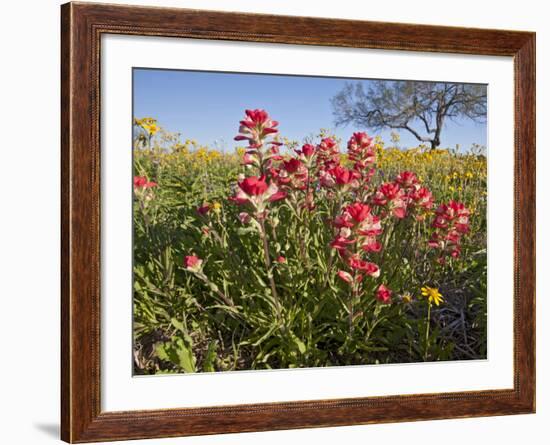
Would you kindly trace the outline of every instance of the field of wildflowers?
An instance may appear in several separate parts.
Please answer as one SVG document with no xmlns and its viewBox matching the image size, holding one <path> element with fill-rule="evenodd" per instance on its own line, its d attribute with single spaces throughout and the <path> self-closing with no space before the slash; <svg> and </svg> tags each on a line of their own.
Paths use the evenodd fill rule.
<svg viewBox="0 0 550 445">
<path fill-rule="evenodd" d="M 235 138 L 242 146 L 230 154 L 210 149 L 165 131 L 153 117 L 134 120 L 134 373 L 141 374 L 200 372 L 476 359 L 486 358 L 486 158 L 481 147 L 473 147 L 468 153 L 441 149 L 385 147 L 381 140 L 358 131 L 345 144 L 323 131 L 317 139 L 299 143 L 279 137 L 278 124 L 263 110 L 247 110 Z"/>
</svg>

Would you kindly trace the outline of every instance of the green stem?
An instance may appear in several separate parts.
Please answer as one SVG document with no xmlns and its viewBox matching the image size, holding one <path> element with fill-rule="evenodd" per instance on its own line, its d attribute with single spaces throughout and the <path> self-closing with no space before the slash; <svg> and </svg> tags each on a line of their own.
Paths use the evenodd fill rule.
<svg viewBox="0 0 550 445">
<path fill-rule="evenodd" d="M 425 342 L 425 346 L 424 361 L 427 361 L 428 357 L 429 347 L 429 333 L 430 329 L 431 309 L 431 304 L 432 303 L 428 302 L 428 307 L 426 325 Z"/>
<path fill-rule="evenodd" d="M 202 273 L 197 273 L 196 276 L 197 276 L 211 288 L 220 298 L 226 305 L 234 308 L 235 306 L 234 302 L 221 291 L 219 290 L 218 286 L 213 283 Z"/>
<path fill-rule="evenodd" d="M 354 329 L 353 323 L 354 313 L 354 309 L 353 304 L 355 299 L 356 299 L 358 291 L 358 286 L 356 282 L 357 275 L 355 272 L 354 277 L 354 283 L 352 289 L 352 294 L 348 304 L 349 318 L 348 317 L 349 327 L 349 332 L 350 338 L 352 337 Z"/>
<path fill-rule="evenodd" d="M 271 268 L 271 262 L 269 252 L 269 248 L 268 241 L 266 233 L 265 224 L 263 218 L 257 218 L 260 226 L 260 236 L 262 240 L 263 247 L 264 253 L 264 259 L 267 273 L 270 284 L 272 294 L 277 312 L 277 315 L 280 321 L 281 313 L 281 307 L 277 292 L 276 287 Z"/>
</svg>

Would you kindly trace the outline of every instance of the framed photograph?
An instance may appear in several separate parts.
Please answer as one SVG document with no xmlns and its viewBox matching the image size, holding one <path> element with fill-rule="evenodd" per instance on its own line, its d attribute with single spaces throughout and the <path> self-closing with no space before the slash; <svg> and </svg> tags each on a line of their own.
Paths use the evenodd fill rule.
<svg viewBox="0 0 550 445">
<path fill-rule="evenodd" d="M 534 413 L 535 403 L 535 33 L 525 32 L 67 2 L 62 12 L 62 278 L 62 439 L 72 443 L 450 418 Z"/>
</svg>

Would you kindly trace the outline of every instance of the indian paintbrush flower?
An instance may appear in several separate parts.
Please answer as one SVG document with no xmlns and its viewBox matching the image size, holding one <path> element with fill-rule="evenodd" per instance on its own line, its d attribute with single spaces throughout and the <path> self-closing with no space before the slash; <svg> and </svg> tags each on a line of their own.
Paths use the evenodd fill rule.
<svg viewBox="0 0 550 445">
<path fill-rule="evenodd" d="M 145 177 L 143 176 L 134 176 L 133 182 L 134 190 L 146 189 L 150 188 L 155 187 L 158 185 L 156 182 L 150 181 Z"/>
<path fill-rule="evenodd" d="M 391 303 L 392 290 L 383 284 L 380 284 L 376 292 L 376 298 L 380 303 L 387 304 Z"/>
<path fill-rule="evenodd" d="M 244 119 L 240 121 L 239 134 L 234 138 L 236 141 L 247 140 L 252 148 L 259 148 L 270 135 L 278 132 L 277 128 L 278 122 L 271 119 L 265 110 L 257 109 L 253 110 L 246 110 Z"/>
<path fill-rule="evenodd" d="M 248 203 L 252 204 L 259 213 L 264 210 L 267 203 L 283 199 L 286 197 L 286 193 L 279 190 L 278 186 L 272 181 L 269 185 L 266 181 L 266 179 L 263 175 L 259 177 L 255 176 L 247 177 L 238 182 L 238 186 L 235 194 L 231 199 L 238 204 L 242 205 Z"/>
<path fill-rule="evenodd" d="M 186 269 L 192 272 L 199 272 L 201 269 L 203 261 L 202 259 L 195 255 L 189 255 L 184 257 L 184 265 Z"/>
<path fill-rule="evenodd" d="M 446 254 L 456 259 L 461 253 L 460 243 L 462 236 L 469 231 L 469 222 L 470 210 L 462 203 L 452 200 L 447 203 L 442 204 L 436 209 L 434 219 L 432 223 L 433 231 L 430 239 L 428 245 L 433 248 L 440 250 L 439 262 L 444 264 Z"/>
</svg>

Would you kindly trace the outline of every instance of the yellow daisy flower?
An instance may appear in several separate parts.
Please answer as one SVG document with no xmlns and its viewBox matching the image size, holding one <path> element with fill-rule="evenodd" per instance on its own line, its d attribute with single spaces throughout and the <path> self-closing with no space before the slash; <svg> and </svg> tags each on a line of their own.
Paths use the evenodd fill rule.
<svg viewBox="0 0 550 445">
<path fill-rule="evenodd" d="M 438 288 L 434 288 L 426 286 L 421 288 L 422 296 L 428 298 L 429 304 L 434 303 L 438 307 L 440 303 L 444 301 L 442 297 L 442 294 L 440 293 Z"/>
</svg>

